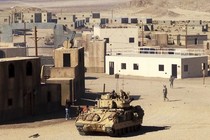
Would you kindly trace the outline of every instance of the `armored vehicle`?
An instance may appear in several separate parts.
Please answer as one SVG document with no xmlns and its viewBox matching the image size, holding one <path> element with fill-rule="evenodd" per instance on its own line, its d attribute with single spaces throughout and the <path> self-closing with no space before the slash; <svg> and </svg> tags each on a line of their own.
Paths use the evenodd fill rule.
<svg viewBox="0 0 210 140">
<path fill-rule="evenodd" d="M 122 135 L 130 132 L 139 130 L 143 121 L 144 111 L 140 106 L 131 106 L 130 104 L 133 100 L 134 99 L 130 98 L 129 94 L 121 90 L 121 95 L 119 95 L 115 92 L 103 94 L 99 100 L 97 100 L 97 104 L 93 107 L 84 112 L 83 113 L 82 111 L 76 119 L 75 126 L 76 124 L 77 129 L 81 135 L 85 135 L 94 132 L 102 132 L 106 133 L 111 136 L 120 136 Z"/>
</svg>

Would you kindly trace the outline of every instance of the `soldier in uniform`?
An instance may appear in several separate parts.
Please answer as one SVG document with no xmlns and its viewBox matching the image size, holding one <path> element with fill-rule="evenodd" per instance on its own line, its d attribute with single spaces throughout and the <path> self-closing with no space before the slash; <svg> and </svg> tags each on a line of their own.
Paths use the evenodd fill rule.
<svg viewBox="0 0 210 140">
<path fill-rule="evenodd" d="M 169 79 L 170 83 L 170 87 L 173 88 L 173 83 L 175 78 L 171 75 Z"/>
<path fill-rule="evenodd" d="M 166 85 L 163 85 L 164 89 L 163 87 L 163 91 L 164 101 L 167 101 L 165 100 L 169 101 L 169 99 L 167 97 L 167 89 Z"/>
</svg>

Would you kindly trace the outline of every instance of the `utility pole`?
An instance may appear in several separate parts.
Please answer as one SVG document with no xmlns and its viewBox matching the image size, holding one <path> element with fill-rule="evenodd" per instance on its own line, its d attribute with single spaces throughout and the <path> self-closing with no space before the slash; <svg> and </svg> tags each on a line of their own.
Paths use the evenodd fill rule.
<svg viewBox="0 0 210 140">
<path fill-rule="evenodd" d="M 142 46 L 144 46 L 144 28 L 143 21 L 141 22 L 142 24 L 141 26 L 142 30 Z"/>
<path fill-rule="evenodd" d="M 25 52 L 27 56 L 26 42 L 26 23 L 24 21 L 24 40 Z"/>
<path fill-rule="evenodd" d="M 188 28 L 186 23 L 185 28 L 186 33 L 185 36 L 185 47 L 187 50 L 187 33 L 188 35 L 187 31 L 187 27 Z"/>
<path fill-rule="evenodd" d="M 38 40 L 37 39 L 37 27 L 35 25 L 35 32 L 34 30 L 35 34 L 35 55 L 37 58 L 38 54 L 37 43 Z"/>
<path fill-rule="evenodd" d="M 24 21 L 24 42 L 26 48 L 26 23 Z"/>
</svg>

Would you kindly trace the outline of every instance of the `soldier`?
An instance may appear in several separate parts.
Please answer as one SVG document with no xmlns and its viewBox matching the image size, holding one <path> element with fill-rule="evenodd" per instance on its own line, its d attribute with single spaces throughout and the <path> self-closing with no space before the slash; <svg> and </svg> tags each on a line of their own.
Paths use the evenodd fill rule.
<svg viewBox="0 0 210 140">
<path fill-rule="evenodd" d="M 118 98 L 118 96 L 116 92 L 115 91 L 114 89 L 111 93 L 111 98 L 113 99 Z"/>
<path fill-rule="evenodd" d="M 126 99 L 128 99 L 128 97 L 126 93 L 121 89 L 120 91 L 121 93 L 121 98 Z"/>
<path fill-rule="evenodd" d="M 69 113 L 70 115 L 70 106 L 71 104 L 69 100 L 67 98 L 65 108 L 65 116 L 66 120 L 71 119 Z"/>
<path fill-rule="evenodd" d="M 82 111 L 84 112 L 82 113 L 87 113 L 89 109 L 89 106 L 87 104 L 86 106 L 84 106 Z"/>
<path fill-rule="evenodd" d="M 170 83 L 170 87 L 173 88 L 173 83 L 175 78 L 171 75 L 169 79 Z"/>
<path fill-rule="evenodd" d="M 66 104 L 65 111 L 65 117 L 67 121 L 69 118 L 69 109 L 67 105 Z"/>
<path fill-rule="evenodd" d="M 163 85 L 164 89 L 163 87 L 163 91 L 164 101 L 167 101 L 165 100 L 169 101 L 169 99 L 167 97 L 167 89 L 166 85 Z"/>
</svg>

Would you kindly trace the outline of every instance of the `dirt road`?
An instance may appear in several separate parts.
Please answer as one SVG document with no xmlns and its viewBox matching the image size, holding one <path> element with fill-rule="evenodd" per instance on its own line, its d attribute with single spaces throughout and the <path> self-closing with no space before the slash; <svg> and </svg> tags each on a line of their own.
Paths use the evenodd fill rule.
<svg viewBox="0 0 210 140">
<path fill-rule="evenodd" d="M 169 83 L 168 79 L 158 78 L 133 77 L 131 76 L 120 76 L 120 79 L 115 79 L 114 76 L 110 76 L 103 74 L 86 74 L 86 87 L 91 94 L 97 94 L 98 92 L 102 92 L 104 82 L 106 85 L 106 91 L 123 89 L 126 91 L 130 91 L 130 93 L 136 100 L 131 103 L 134 105 L 140 104 L 143 108 L 145 113 L 142 130 L 136 133 L 131 134 L 121 138 L 112 138 L 106 135 L 80 136 L 78 133 L 74 124 L 74 120 L 65 121 L 61 114 L 61 116 L 55 119 L 45 120 L 27 123 L 0 125 L 0 135 L 1 139 L 12 140 L 34 139 L 29 137 L 35 134 L 39 135 L 36 139 L 65 140 L 70 139 L 74 140 L 87 139 L 101 140 L 106 139 L 126 139 L 128 138 L 132 140 L 138 139 L 145 140 L 167 140 L 205 140 L 210 138 L 210 100 L 210 77 L 206 78 L 204 86 L 202 78 L 185 79 L 181 80 L 175 80 L 173 89 L 169 88 Z M 167 102 L 163 102 L 162 88 L 162 84 L 166 84 L 168 88 L 168 97 L 171 101 Z"/>
</svg>

